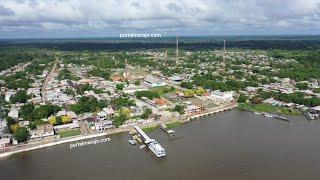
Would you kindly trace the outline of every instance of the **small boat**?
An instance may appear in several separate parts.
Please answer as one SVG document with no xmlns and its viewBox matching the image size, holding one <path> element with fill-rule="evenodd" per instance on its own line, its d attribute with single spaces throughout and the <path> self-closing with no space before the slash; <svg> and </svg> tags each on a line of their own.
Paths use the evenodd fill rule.
<svg viewBox="0 0 320 180">
<path fill-rule="evenodd" d="M 141 149 L 141 150 L 145 148 L 147 146 L 143 144 L 144 145 L 142 145 L 138 148 Z"/>
<path fill-rule="evenodd" d="M 264 116 L 271 118 L 275 116 L 269 113 L 263 113 L 263 115 L 266 115 Z"/>
<path fill-rule="evenodd" d="M 260 115 L 262 113 L 258 112 L 254 112 L 254 114 Z"/>
<path fill-rule="evenodd" d="M 131 139 L 127 141 L 132 145 L 135 145 L 137 142 L 134 140 Z"/>
<path fill-rule="evenodd" d="M 311 120 L 314 120 L 315 118 L 315 117 L 312 113 L 308 112 L 304 114 L 307 115 L 305 116 Z"/>
</svg>

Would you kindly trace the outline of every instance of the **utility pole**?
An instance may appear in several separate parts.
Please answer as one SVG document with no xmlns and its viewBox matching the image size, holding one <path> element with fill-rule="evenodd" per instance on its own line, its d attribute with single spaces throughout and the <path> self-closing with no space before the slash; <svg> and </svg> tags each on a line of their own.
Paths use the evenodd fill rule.
<svg viewBox="0 0 320 180">
<path fill-rule="evenodd" d="M 224 52 L 223 57 L 223 61 L 225 61 L 226 51 L 226 40 L 224 40 L 224 44 L 223 51 L 224 51 L 223 54 Z"/>
</svg>

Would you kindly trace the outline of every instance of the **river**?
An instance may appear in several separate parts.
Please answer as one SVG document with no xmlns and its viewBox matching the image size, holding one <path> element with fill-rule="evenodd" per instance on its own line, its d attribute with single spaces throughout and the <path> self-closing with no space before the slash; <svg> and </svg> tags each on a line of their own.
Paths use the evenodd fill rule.
<svg viewBox="0 0 320 180">
<path fill-rule="evenodd" d="M 149 150 L 140 150 L 138 146 L 128 145 L 129 134 L 125 133 L 110 136 L 112 141 L 98 144 L 79 147 L 70 149 L 70 143 L 18 154 L 0 161 L 0 179 L 79 179 L 180 179 L 186 180 L 191 179 L 277 179 L 281 180 L 306 179 L 320 179 L 320 121 L 310 121 L 302 117 L 289 117 L 293 121 L 292 126 L 287 122 L 266 117 L 246 112 L 241 112 L 234 110 L 205 117 L 174 128 L 176 132 L 174 137 L 168 137 L 161 129 L 147 134 L 166 148 L 168 155 L 163 159 L 156 158 Z"/>
</svg>

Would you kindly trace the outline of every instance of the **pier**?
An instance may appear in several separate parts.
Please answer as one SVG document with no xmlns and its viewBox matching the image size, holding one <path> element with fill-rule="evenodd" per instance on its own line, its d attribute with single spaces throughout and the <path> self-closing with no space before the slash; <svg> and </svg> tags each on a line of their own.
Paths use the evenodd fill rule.
<svg viewBox="0 0 320 180">
<path fill-rule="evenodd" d="M 139 126 L 134 126 L 134 127 L 138 133 L 142 138 L 144 142 L 153 153 L 155 155 L 158 157 L 162 157 L 166 156 L 166 152 L 164 148 L 155 140 L 150 138 Z"/>
</svg>

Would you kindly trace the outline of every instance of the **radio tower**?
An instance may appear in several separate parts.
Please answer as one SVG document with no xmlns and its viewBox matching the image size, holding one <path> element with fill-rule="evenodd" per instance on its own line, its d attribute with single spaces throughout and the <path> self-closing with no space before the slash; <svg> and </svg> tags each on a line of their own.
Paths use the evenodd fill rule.
<svg viewBox="0 0 320 180">
<path fill-rule="evenodd" d="M 224 52 L 223 57 L 223 62 L 225 60 L 226 52 L 226 41 L 224 39 L 224 44 L 223 51 L 224 51 L 223 54 Z"/>
<path fill-rule="evenodd" d="M 178 35 L 176 38 L 176 63 L 177 65 L 179 61 L 178 57 L 179 59 L 179 49 L 178 42 L 179 44 L 178 39 Z"/>
</svg>

